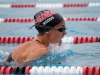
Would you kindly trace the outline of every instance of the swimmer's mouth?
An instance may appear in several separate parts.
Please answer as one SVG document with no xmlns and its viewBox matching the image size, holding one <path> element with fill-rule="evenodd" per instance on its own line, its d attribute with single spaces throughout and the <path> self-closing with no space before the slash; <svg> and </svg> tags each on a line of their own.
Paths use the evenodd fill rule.
<svg viewBox="0 0 100 75">
<path fill-rule="evenodd" d="M 60 40 L 62 41 L 62 38 L 65 36 L 62 36 Z"/>
<path fill-rule="evenodd" d="M 64 35 L 60 38 L 62 39 L 64 36 Z"/>
</svg>

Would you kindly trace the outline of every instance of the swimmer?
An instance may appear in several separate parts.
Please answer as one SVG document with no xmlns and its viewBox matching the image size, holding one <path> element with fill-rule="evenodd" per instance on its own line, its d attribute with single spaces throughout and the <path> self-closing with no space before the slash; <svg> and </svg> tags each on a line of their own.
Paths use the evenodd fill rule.
<svg viewBox="0 0 100 75">
<path fill-rule="evenodd" d="M 59 46 L 61 46 L 62 40 L 61 40 L 64 36 L 66 33 L 66 31 L 65 22 L 63 18 L 60 14 L 55 12 L 51 10 L 43 10 L 41 11 L 40 11 L 34 15 L 35 25 L 33 25 L 30 29 L 33 27 L 35 27 L 39 33 L 37 36 L 37 38 L 30 41 L 24 43 L 20 45 L 13 50 L 8 57 L 4 59 L 4 62 L 12 62 L 12 61 L 16 63 L 17 63 L 18 66 L 27 66 L 30 62 L 31 61 L 37 58 L 50 53 L 47 48 L 48 47 L 50 43 L 57 44 L 57 42 Z"/>
</svg>

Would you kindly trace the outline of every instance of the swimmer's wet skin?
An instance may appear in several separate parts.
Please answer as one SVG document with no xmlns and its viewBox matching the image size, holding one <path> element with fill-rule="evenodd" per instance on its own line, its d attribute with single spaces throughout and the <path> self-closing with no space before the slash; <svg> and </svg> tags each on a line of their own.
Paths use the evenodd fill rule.
<svg viewBox="0 0 100 75">
<path fill-rule="evenodd" d="M 51 10 L 43 10 L 41 11 L 40 11 L 34 15 L 35 25 L 33 25 L 30 29 L 35 26 L 35 27 L 39 33 L 35 39 L 24 43 L 14 49 L 10 55 L 4 60 L 4 62 L 8 62 L 15 61 L 13 62 L 17 63 L 18 66 L 25 66 L 29 64 L 29 62 L 39 57 L 41 57 L 45 55 L 50 55 L 50 53 L 47 48 L 50 44 L 58 44 L 60 47 L 62 43 L 62 40 L 61 40 L 64 36 L 66 33 L 65 21 L 64 21 L 63 17 L 59 14 Z"/>
</svg>

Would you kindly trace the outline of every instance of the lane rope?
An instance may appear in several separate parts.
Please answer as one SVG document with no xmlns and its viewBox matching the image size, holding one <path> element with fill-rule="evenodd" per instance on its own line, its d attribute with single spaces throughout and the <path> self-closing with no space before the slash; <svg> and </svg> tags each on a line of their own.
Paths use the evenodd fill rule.
<svg viewBox="0 0 100 75">
<path fill-rule="evenodd" d="M 13 22 L 26 23 L 29 22 L 34 22 L 34 19 L 32 18 L 0 18 L 0 24 L 1 22 L 5 23 L 8 22 L 6 23 L 10 22 L 8 23 Z M 90 17 L 78 18 L 67 18 L 63 17 L 65 21 L 92 21 L 90 22 L 98 21 L 96 22 L 100 21 L 100 17 Z"/>
<path fill-rule="evenodd" d="M 0 4 L 0 8 L 62 8 L 75 7 L 93 7 L 100 6 L 100 3 L 98 2 L 96 3 L 49 3 L 35 4 Z"/>
<path fill-rule="evenodd" d="M 35 38 L 33 37 L 0 37 L 0 43 L 25 43 L 23 42 L 29 41 Z"/>
<path fill-rule="evenodd" d="M 34 75 L 40 74 L 44 74 L 42 75 L 46 74 L 44 75 L 48 74 L 52 74 L 56 75 L 54 74 L 59 75 L 57 74 L 61 75 L 66 74 L 67 75 L 71 74 L 69 75 L 100 75 L 100 67 L 96 67 L 92 66 L 93 67 L 83 66 L 85 67 L 77 66 L 78 67 L 73 66 L 69 67 L 70 66 L 64 66 L 66 67 L 61 66 L 55 67 L 57 66 L 51 66 L 53 67 L 48 66 L 42 67 L 44 66 L 37 66 L 39 67 L 35 66 L 31 67 L 31 66 L 24 67 L 20 66 L 22 67 L 16 67 L 10 66 L 8 67 L 4 66 L 0 68 L 0 74 L 27 74 L 32 75 L 36 74 Z"/>
<path fill-rule="evenodd" d="M 65 43 L 71 43 L 75 44 L 86 43 L 91 43 L 100 42 L 100 37 L 94 36 L 96 37 L 85 37 L 87 36 L 83 37 L 76 37 L 78 36 L 74 37 L 70 36 L 71 37 L 66 37 L 62 38 L 62 42 Z M 33 37 L 0 37 L 0 43 L 10 44 L 17 43 L 23 43 L 31 40 L 35 38 Z"/>
</svg>

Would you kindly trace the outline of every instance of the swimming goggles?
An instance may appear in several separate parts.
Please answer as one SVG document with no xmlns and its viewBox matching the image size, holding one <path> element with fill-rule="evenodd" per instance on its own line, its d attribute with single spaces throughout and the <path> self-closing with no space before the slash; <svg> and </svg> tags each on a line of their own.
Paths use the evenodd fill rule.
<svg viewBox="0 0 100 75">
<path fill-rule="evenodd" d="M 60 32 L 62 32 L 67 29 L 66 28 L 64 25 L 60 27 L 56 29 L 57 28 L 53 28 L 59 31 Z"/>
<path fill-rule="evenodd" d="M 65 29 L 66 31 L 66 29 L 65 25 L 60 26 L 62 27 L 56 28 L 48 26 L 38 25 L 33 25 L 30 29 L 35 26 L 47 29 L 54 29 L 60 31 L 58 32 L 63 32 Z"/>
</svg>

